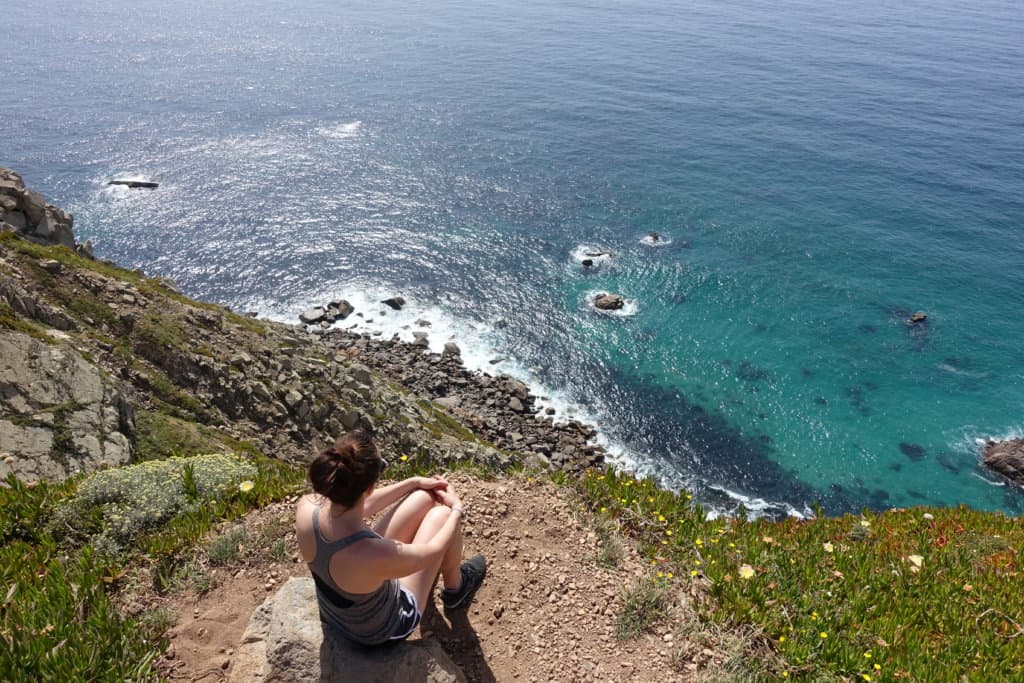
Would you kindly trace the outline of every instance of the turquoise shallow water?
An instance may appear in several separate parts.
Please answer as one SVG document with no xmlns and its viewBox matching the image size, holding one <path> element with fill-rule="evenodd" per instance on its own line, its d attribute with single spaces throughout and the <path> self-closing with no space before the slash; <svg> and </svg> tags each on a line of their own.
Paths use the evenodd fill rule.
<svg viewBox="0 0 1024 683">
<path fill-rule="evenodd" d="M 601 422 L 604 435 L 632 465 L 673 485 L 692 484 L 711 504 L 800 511 L 819 500 L 829 511 L 937 502 L 1019 512 L 1021 497 L 978 469 L 978 438 L 1024 433 L 1024 198 L 1024 14 L 1018 2 L 784 3 L 522 2 L 346 3 L 257 1 L 241 9 L 221 0 L 150 7 L 124 2 L 43 2 L 6 12 L 19 46 L 0 55 L 10 97 L 0 104 L 0 164 L 14 167 L 52 200 L 74 210 L 78 237 L 92 239 L 101 256 L 172 277 L 193 294 L 283 318 L 335 294 L 363 301 L 401 291 L 415 313 L 429 312 L 485 360 L 496 353 L 558 400 Z M 629 317 L 595 315 L 585 301 L 600 290 L 618 290 L 636 303 Z M 146 194 L 104 188 L 113 175 L 159 179 L 160 190 Z M 585 272 L 575 257 L 584 245 L 612 251 L 614 257 Z M 910 328 L 905 317 L 917 309 L 929 313 L 927 325 Z M 640 242 L 653 229 L 671 240 L 658 247 Z"/>
</svg>

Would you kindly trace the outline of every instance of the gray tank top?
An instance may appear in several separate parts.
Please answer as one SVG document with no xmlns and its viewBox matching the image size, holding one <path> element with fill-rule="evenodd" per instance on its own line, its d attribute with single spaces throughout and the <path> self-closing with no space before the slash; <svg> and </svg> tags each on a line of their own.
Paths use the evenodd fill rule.
<svg viewBox="0 0 1024 683">
<path fill-rule="evenodd" d="M 375 532 L 364 530 L 332 542 L 325 541 L 321 533 L 319 519 L 319 506 L 313 510 L 313 529 L 316 542 L 316 556 L 308 565 L 314 579 L 319 610 L 322 621 L 338 629 L 348 639 L 366 645 L 378 644 L 388 640 L 408 627 L 405 621 L 400 602 L 400 585 L 397 579 L 386 580 L 376 591 L 365 594 L 350 593 L 340 588 L 331 577 L 329 567 L 331 558 L 338 552 L 355 542 L 369 538 L 381 538 Z"/>
</svg>

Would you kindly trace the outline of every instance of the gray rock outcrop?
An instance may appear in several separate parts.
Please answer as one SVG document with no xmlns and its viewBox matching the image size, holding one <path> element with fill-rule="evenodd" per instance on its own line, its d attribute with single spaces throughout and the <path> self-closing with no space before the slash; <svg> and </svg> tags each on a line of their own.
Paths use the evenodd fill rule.
<svg viewBox="0 0 1024 683">
<path fill-rule="evenodd" d="M 0 168 L 0 230 L 16 232 L 37 243 L 48 245 L 59 244 L 74 249 L 75 243 L 72 231 L 73 216 L 65 211 L 47 203 L 39 193 L 26 189 L 21 176 L 11 170 Z"/>
<path fill-rule="evenodd" d="M 984 464 L 991 469 L 1005 476 L 1018 485 L 1024 487 L 1024 439 L 1015 439 L 1001 442 L 989 441 L 984 450 Z"/>
<path fill-rule="evenodd" d="M 23 481 L 59 480 L 80 472 L 89 472 L 108 466 L 124 465 L 131 461 L 134 418 L 132 409 L 120 390 L 94 366 L 69 346 L 47 344 L 21 333 L 0 329 L 0 480 L 11 473 Z"/>
<path fill-rule="evenodd" d="M 320 623 L 312 578 L 291 578 L 255 611 L 239 645 L 229 679 L 235 683 L 312 683 L 317 681 L 370 683 L 374 682 L 411 681 L 434 683 L 463 683 L 466 678 L 435 640 L 409 641 L 379 648 L 365 648 L 351 644 Z"/>
</svg>

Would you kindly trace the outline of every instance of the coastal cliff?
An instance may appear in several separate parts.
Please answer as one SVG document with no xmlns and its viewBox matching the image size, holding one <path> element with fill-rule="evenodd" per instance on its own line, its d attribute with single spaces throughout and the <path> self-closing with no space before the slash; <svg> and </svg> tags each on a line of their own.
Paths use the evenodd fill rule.
<svg viewBox="0 0 1024 683">
<path fill-rule="evenodd" d="M 459 623 L 430 612 L 415 657 L 441 652 L 431 665 L 441 680 L 779 680 L 1011 680 L 1022 675 L 1020 551 L 1024 541 L 1017 519 L 960 508 L 923 508 L 801 521 L 712 519 L 684 492 L 670 492 L 607 467 L 590 426 L 552 420 L 520 381 L 466 371 L 455 348 L 431 355 L 422 346 L 258 319 L 185 297 L 172 283 L 96 259 L 72 238 L 71 217 L 28 190 L 16 173 L 0 171 L 0 511 L 0 639 L 0 680 L 197 678 L 205 672 L 266 671 L 319 644 L 289 605 L 309 606 L 290 524 L 292 504 L 304 490 L 303 465 L 317 449 L 356 425 L 374 431 L 392 462 L 391 477 L 445 471 L 472 508 L 466 543 L 492 557 L 493 570 L 466 620 Z"/>
</svg>

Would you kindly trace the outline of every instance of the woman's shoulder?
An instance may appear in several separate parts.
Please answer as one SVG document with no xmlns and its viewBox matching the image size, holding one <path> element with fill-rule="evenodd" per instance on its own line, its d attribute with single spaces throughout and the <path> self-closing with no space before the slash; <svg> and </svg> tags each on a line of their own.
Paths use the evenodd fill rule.
<svg viewBox="0 0 1024 683">
<path fill-rule="evenodd" d="M 319 507 L 324 503 L 324 498 L 320 494 L 314 493 L 310 493 L 302 496 L 297 503 L 298 508 L 311 506 L 314 507 Z"/>
</svg>

